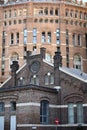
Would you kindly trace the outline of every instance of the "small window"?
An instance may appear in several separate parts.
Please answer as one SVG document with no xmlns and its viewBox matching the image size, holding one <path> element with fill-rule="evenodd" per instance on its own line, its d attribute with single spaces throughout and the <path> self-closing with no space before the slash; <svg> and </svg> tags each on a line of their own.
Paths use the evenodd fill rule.
<svg viewBox="0 0 87 130">
<path fill-rule="evenodd" d="M 45 74 L 44 81 L 45 79 L 45 85 L 54 84 L 54 75 L 52 73 L 48 72 L 49 73 Z"/>
<path fill-rule="evenodd" d="M 22 16 L 22 10 L 20 10 L 22 9 L 18 10 L 18 15 L 21 16 Z"/>
<path fill-rule="evenodd" d="M 9 25 L 11 25 L 11 21 L 9 21 Z"/>
<path fill-rule="evenodd" d="M 25 84 L 25 78 L 24 77 L 20 77 L 19 79 L 18 77 L 18 86 L 26 85 Z"/>
<path fill-rule="evenodd" d="M 11 103 L 11 111 L 16 111 L 16 103 L 17 102 L 13 101 Z"/>
<path fill-rule="evenodd" d="M 78 11 L 75 11 L 75 18 L 79 17 L 78 16 Z"/>
<path fill-rule="evenodd" d="M 75 21 L 75 25 L 78 26 L 78 21 Z"/>
<path fill-rule="evenodd" d="M 19 43 L 19 32 L 17 32 L 16 35 L 16 43 Z"/>
<path fill-rule="evenodd" d="M 7 16 L 7 11 L 5 11 L 4 13 L 4 17 L 6 20 Z"/>
<path fill-rule="evenodd" d="M 44 14 L 47 15 L 48 15 L 48 11 L 47 7 L 44 11 Z"/>
<path fill-rule="evenodd" d="M 65 16 L 67 17 L 69 14 L 69 10 L 66 9 Z"/>
<path fill-rule="evenodd" d="M 73 46 L 74 45 L 76 45 L 76 34 L 73 34 L 72 39 Z"/>
<path fill-rule="evenodd" d="M 48 38 L 47 42 L 50 43 L 51 43 L 51 32 L 48 32 L 47 36 L 48 34 Z"/>
<path fill-rule="evenodd" d="M 34 21 L 35 23 L 38 22 L 38 19 L 35 19 Z"/>
<path fill-rule="evenodd" d="M 39 11 L 39 15 L 43 15 L 43 10 L 41 8 Z"/>
<path fill-rule="evenodd" d="M 39 85 L 39 80 L 38 76 L 34 75 L 33 75 L 30 80 L 30 83 L 35 85 Z"/>
<path fill-rule="evenodd" d="M 78 44 L 80 47 L 81 43 L 81 36 L 82 35 L 78 34 Z"/>
<path fill-rule="evenodd" d="M 23 23 L 21 22 L 23 21 L 19 20 L 19 24 Z"/>
<path fill-rule="evenodd" d="M 14 11 L 14 17 L 18 16 L 17 15 L 17 11 L 15 9 Z"/>
<path fill-rule="evenodd" d="M 66 45 L 70 44 L 69 43 L 69 40 L 68 29 L 66 29 Z"/>
<path fill-rule="evenodd" d="M 49 78 L 47 74 L 45 76 L 45 85 L 48 85 L 49 83 Z"/>
<path fill-rule="evenodd" d="M 72 26 L 74 22 L 73 21 L 72 19 L 70 22 L 70 23 Z"/>
<path fill-rule="evenodd" d="M 27 29 L 25 27 L 24 32 L 24 44 L 28 43 L 27 42 Z"/>
<path fill-rule="evenodd" d="M 72 18 L 73 16 L 73 10 L 71 10 L 70 15 Z"/>
<path fill-rule="evenodd" d="M 14 35 L 15 34 L 11 33 L 10 38 L 10 44 L 14 44 Z"/>
<path fill-rule="evenodd" d="M 33 30 L 33 43 L 36 44 L 37 42 L 37 29 L 35 27 Z"/>
<path fill-rule="evenodd" d="M 82 27 L 82 22 L 79 23 L 80 27 Z"/>
<path fill-rule="evenodd" d="M 55 15 L 58 16 L 59 14 L 59 9 L 56 9 L 55 11 Z"/>
<path fill-rule="evenodd" d="M 4 110 L 4 103 L 2 102 L 0 102 L 0 112 L 3 112 Z"/>
<path fill-rule="evenodd" d="M 23 19 L 23 23 L 26 23 L 28 21 L 25 19 Z"/>
<path fill-rule="evenodd" d="M 81 11 L 80 14 L 80 19 L 82 19 L 83 15 Z"/>
<path fill-rule="evenodd" d="M 75 55 L 74 58 L 74 68 L 79 69 L 81 70 L 82 68 L 82 59 L 80 55 Z"/>
<path fill-rule="evenodd" d="M 59 20 L 57 19 L 56 18 L 55 23 L 59 23 Z"/>
<path fill-rule="evenodd" d="M 52 73 L 50 76 L 50 84 L 54 84 L 54 75 Z"/>
<path fill-rule="evenodd" d="M 16 24 L 16 20 L 14 20 L 14 24 Z"/>
<path fill-rule="evenodd" d="M 11 10 L 9 10 L 9 18 L 11 18 Z"/>
<path fill-rule="evenodd" d="M 66 20 L 66 26 L 68 24 L 68 20 Z"/>
<path fill-rule="evenodd" d="M 43 19 L 40 19 L 39 22 L 42 23 L 43 21 Z"/>
<path fill-rule="evenodd" d="M 23 9 L 23 15 L 26 16 L 27 14 L 27 9 Z"/>
<path fill-rule="evenodd" d="M 56 29 L 56 44 L 60 44 L 60 29 Z"/>
<path fill-rule="evenodd" d="M 50 15 L 53 15 L 53 9 L 50 9 Z"/>
<path fill-rule="evenodd" d="M 45 43 L 46 41 L 46 36 L 45 32 L 42 32 L 42 43 Z"/>
<path fill-rule="evenodd" d="M 43 20 L 45 21 L 46 24 L 48 21 L 48 19 Z"/>
<path fill-rule="evenodd" d="M 87 14 L 85 12 L 84 15 L 84 20 L 87 20 Z"/>
<path fill-rule="evenodd" d="M 5 26 L 7 26 L 7 22 L 5 20 L 4 25 Z"/>
<path fill-rule="evenodd" d="M 53 23 L 54 22 L 52 18 L 50 21 L 50 23 Z"/>
</svg>

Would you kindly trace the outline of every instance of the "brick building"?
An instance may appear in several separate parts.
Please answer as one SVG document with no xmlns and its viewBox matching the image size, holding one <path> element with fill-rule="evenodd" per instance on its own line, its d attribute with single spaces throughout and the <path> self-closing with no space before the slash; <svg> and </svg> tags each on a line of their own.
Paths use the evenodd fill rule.
<svg viewBox="0 0 87 130">
<path fill-rule="evenodd" d="M 33 51 L 33 54 L 36 54 L 40 52 L 40 47 L 45 47 L 46 49 L 46 58 L 49 62 L 53 63 L 53 59 L 54 51 L 55 53 L 57 47 L 60 48 L 61 53 L 62 57 L 63 66 L 72 68 L 76 68 L 82 70 L 83 72 L 87 72 L 87 19 L 87 3 L 83 3 L 82 1 L 74 0 L 46 0 L 42 1 L 38 0 L 6 0 L 4 1 L 0 1 L 0 54 L 0 80 L 1 84 L 3 82 L 9 77 L 10 73 L 10 66 L 12 63 L 12 61 L 16 60 L 19 62 L 19 66 L 20 68 L 25 64 L 26 60 L 26 53 L 29 49 L 29 51 Z"/>
<path fill-rule="evenodd" d="M 0 89 L 0 130 L 53 130 L 57 129 L 64 130 L 83 130 L 81 129 L 87 130 L 87 74 L 79 70 L 73 68 L 73 69 L 65 67 L 62 66 L 62 58 L 60 54 L 60 50 L 56 51 L 54 57 L 54 64 L 50 63 L 46 60 L 46 51 L 45 47 L 40 49 L 40 54 L 34 55 L 29 50 L 27 53 L 27 57 L 26 55 L 27 62 L 20 69 L 17 61 L 13 61 L 13 63 L 11 66 L 11 76 L 7 81 L 3 83 L 2 87 Z M 57 124 L 54 123 L 57 121 L 61 122 Z"/>
</svg>

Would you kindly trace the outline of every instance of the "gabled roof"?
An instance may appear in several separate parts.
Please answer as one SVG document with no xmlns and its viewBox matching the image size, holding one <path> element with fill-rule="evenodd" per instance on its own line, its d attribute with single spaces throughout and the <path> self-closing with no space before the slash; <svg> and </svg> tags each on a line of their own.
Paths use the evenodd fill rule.
<svg viewBox="0 0 87 130">
<path fill-rule="evenodd" d="M 87 74 L 78 69 L 73 68 L 61 67 L 60 66 L 59 70 L 66 74 L 67 74 L 73 77 L 78 79 L 79 80 L 83 81 L 83 82 L 87 83 Z M 54 65 L 53 63 L 50 63 L 44 59 L 43 62 L 44 62 L 51 66 L 55 66 Z"/>
<path fill-rule="evenodd" d="M 79 80 L 83 81 L 83 82 L 87 83 L 87 74 L 78 69 L 72 68 L 60 67 L 60 71 L 61 71 L 73 77 L 78 79 Z"/>
</svg>

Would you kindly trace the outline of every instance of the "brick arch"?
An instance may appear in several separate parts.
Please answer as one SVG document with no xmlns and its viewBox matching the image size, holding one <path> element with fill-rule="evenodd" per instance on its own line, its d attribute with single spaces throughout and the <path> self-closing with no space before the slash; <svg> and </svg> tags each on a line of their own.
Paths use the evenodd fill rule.
<svg viewBox="0 0 87 130">
<path fill-rule="evenodd" d="M 49 97 L 45 96 L 44 96 L 40 98 L 40 102 L 45 100 L 46 101 L 50 102 L 50 101 Z"/>
<path fill-rule="evenodd" d="M 82 94 L 74 93 L 71 94 L 70 92 L 70 94 L 64 97 L 64 102 L 66 103 L 71 102 L 75 103 L 79 102 L 83 102 L 84 98 Z"/>
</svg>

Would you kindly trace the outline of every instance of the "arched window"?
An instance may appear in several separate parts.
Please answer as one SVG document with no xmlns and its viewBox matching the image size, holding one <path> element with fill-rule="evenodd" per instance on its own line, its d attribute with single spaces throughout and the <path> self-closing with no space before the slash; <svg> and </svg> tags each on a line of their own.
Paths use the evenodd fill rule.
<svg viewBox="0 0 87 130">
<path fill-rule="evenodd" d="M 55 9 L 55 15 L 58 16 L 59 14 L 59 9 L 57 9 L 59 8 Z"/>
<path fill-rule="evenodd" d="M 31 76 L 30 80 L 30 84 L 39 85 L 39 80 L 38 76 L 34 75 L 32 76 Z"/>
<path fill-rule="evenodd" d="M 45 74 L 44 81 L 45 81 L 45 85 L 54 84 L 54 75 L 52 73 L 48 72 L 49 73 Z"/>
<path fill-rule="evenodd" d="M 53 15 L 53 8 L 51 8 L 50 11 L 50 15 Z"/>
<path fill-rule="evenodd" d="M 42 100 L 40 104 L 40 123 L 44 124 L 48 124 L 49 120 L 49 102 L 46 100 Z"/>
<path fill-rule="evenodd" d="M 54 84 L 54 75 L 52 73 L 50 76 L 50 84 Z"/>
<path fill-rule="evenodd" d="M 77 55 L 75 55 L 74 58 L 74 68 L 79 69 L 81 70 L 82 68 L 82 63 L 81 56 Z"/>
<path fill-rule="evenodd" d="M 21 78 L 18 78 L 17 84 L 19 85 L 17 86 L 25 85 L 25 78 L 23 77 L 19 77 Z"/>
<path fill-rule="evenodd" d="M 48 15 L 48 8 L 45 8 L 44 10 L 44 14 L 47 15 Z"/>
<path fill-rule="evenodd" d="M 45 76 L 45 85 L 48 85 L 49 83 L 49 78 L 47 74 Z"/>
</svg>

